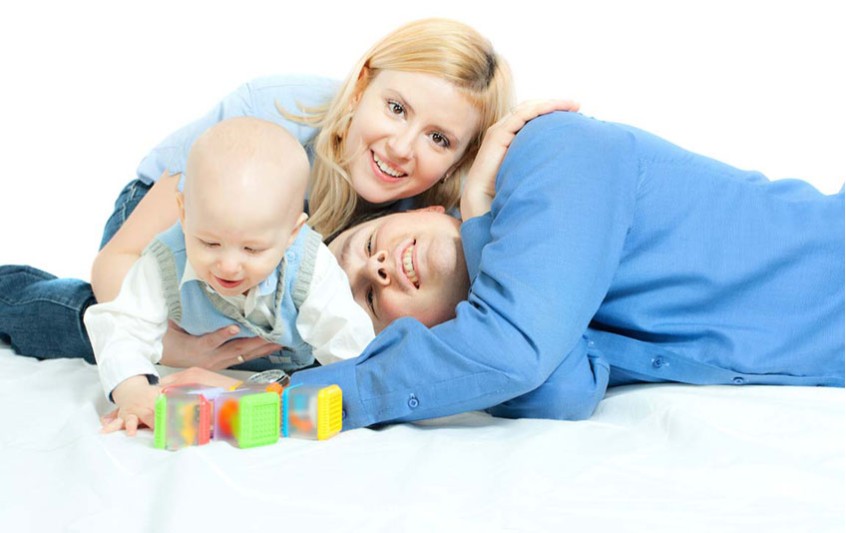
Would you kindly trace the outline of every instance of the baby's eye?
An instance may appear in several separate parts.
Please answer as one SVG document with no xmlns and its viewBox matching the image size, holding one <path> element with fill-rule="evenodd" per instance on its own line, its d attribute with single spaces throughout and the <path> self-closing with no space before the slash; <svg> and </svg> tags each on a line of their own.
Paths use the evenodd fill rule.
<svg viewBox="0 0 846 533">
<path fill-rule="evenodd" d="M 447 148 L 451 145 L 447 137 L 439 132 L 435 132 L 431 134 L 432 140 L 438 145 L 444 148 Z"/>
<path fill-rule="evenodd" d="M 402 115 L 405 111 L 404 107 L 401 103 L 391 100 L 387 100 L 387 106 L 390 113 L 397 115 Z"/>
<path fill-rule="evenodd" d="M 372 235 L 371 233 L 366 242 L 366 254 L 368 257 L 372 255 L 372 247 L 373 233 Z"/>
<path fill-rule="evenodd" d="M 198 239 L 203 246 L 209 248 L 215 248 L 220 246 L 219 243 L 207 241 L 201 240 L 203 239 Z"/>
<path fill-rule="evenodd" d="M 261 250 L 255 248 L 249 247 L 244 247 L 244 249 L 247 253 L 252 254 L 256 254 L 260 252 Z"/>
</svg>

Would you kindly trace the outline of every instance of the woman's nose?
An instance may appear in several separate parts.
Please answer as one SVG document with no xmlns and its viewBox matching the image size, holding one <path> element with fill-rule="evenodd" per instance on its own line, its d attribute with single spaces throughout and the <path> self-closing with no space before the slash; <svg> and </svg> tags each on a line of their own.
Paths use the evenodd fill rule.
<svg viewBox="0 0 846 533">
<path fill-rule="evenodd" d="M 388 259 L 388 255 L 386 251 L 376 251 L 368 260 L 368 275 L 373 283 L 376 284 L 386 286 L 391 283 L 391 274 Z"/>
<path fill-rule="evenodd" d="M 388 150 L 388 156 L 397 159 L 409 159 L 412 154 L 412 150 L 414 139 L 414 133 L 410 127 L 400 127 L 391 135 L 387 142 Z"/>
</svg>

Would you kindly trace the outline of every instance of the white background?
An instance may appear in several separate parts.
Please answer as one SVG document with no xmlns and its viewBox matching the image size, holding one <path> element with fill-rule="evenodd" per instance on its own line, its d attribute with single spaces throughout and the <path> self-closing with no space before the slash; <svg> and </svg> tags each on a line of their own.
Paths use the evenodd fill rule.
<svg viewBox="0 0 846 533">
<path fill-rule="evenodd" d="M 203 114 L 219 99 L 252 77 L 275 73 L 310 73 L 342 78 L 358 57 L 378 38 L 406 21 L 427 16 L 445 16 L 465 21 L 487 36 L 512 65 L 520 98 L 567 97 L 581 101 L 585 114 L 640 126 L 688 148 L 743 168 L 760 170 L 772 178 L 802 177 L 826 192 L 836 192 L 844 181 L 846 102 L 844 19 L 833 12 L 837 2 L 807 0 L 799 2 L 699 1 L 462 2 L 458 0 L 321 2 L 288 0 L 212 2 L 160 1 L 130 2 L 82 1 L 5 2 L 0 12 L 0 263 L 29 263 L 62 276 L 86 278 L 114 199 L 147 151 L 171 131 Z"/>
</svg>

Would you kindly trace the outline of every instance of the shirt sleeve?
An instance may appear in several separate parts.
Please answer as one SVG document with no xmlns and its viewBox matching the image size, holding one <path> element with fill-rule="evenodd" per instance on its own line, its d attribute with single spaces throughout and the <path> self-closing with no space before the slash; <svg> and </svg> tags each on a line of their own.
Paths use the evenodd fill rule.
<svg viewBox="0 0 846 533">
<path fill-rule="evenodd" d="M 491 208 L 489 230 L 463 232 L 463 239 L 486 238 L 486 243 L 466 242 L 478 258 L 469 298 L 457 306 L 457 318 L 429 329 L 409 317 L 394 322 L 377 337 L 359 358 L 293 374 L 293 383 L 336 383 L 343 389 L 346 429 L 381 423 L 444 416 L 468 410 L 490 408 L 536 390 L 559 368 L 555 389 L 560 392 L 558 418 L 583 418 L 590 415 L 604 392 L 607 381 L 594 375 L 596 367 L 585 350 L 576 348 L 609 287 L 622 253 L 625 237 L 633 217 L 638 168 L 631 136 L 616 127 L 575 114 L 555 113 L 530 121 L 516 137 L 497 176 L 497 193 Z M 532 416 L 532 409 L 522 409 L 520 416 Z"/>
<path fill-rule="evenodd" d="M 304 108 L 319 106 L 328 102 L 337 91 L 337 83 L 330 79 L 308 76 L 271 76 L 253 80 L 239 87 L 216 105 L 201 118 L 173 133 L 152 150 L 141 162 L 137 169 L 137 177 L 148 184 L 156 181 L 166 169 L 172 175 L 184 172 L 188 151 L 198 136 L 211 126 L 225 119 L 240 116 L 250 116 L 274 122 L 284 127 L 305 146 L 317 133 L 314 128 L 287 119 L 279 112 L 280 108 L 292 114 L 302 113 Z"/>
<path fill-rule="evenodd" d="M 354 300 L 347 276 L 327 247 L 322 245 L 318 248 L 314 274 L 311 281 L 308 294 L 300 307 L 296 322 L 298 331 L 305 341 L 312 346 L 315 358 L 323 365 L 358 356 L 375 336 L 373 325 L 368 315 Z"/>
<path fill-rule="evenodd" d="M 159 376 L 154 365 L 161 360 L 162 340 L 167 328 L 167 305 L 163 294 L 161 277 L 158 265 L 151 255 L 143 254 L 127 274 L 117 298 L 109 302 L 93 305 L 86 310 L 84 320 L 96 359 L 102 386 L 107 397 L 111 398 L 111 393 L 118 384 L 132 376 L 138 375 Z"/>
</svg>

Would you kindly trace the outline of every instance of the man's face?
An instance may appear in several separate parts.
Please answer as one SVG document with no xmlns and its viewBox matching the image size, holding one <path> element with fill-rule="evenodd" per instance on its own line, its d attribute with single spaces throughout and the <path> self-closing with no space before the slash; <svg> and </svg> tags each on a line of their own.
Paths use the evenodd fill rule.
<svg viewBox="0 0 846 533">
<path fill-rule="evenodd" d="M 408 316 L 414 317 L 427 326 L 433 326 L 454 317 L 456 305 L 468 296 L 469 282 L 459 230 L 460 221 L 443 213 L 443 209 L 431 208 L 389 215 L 363 223 L 342 233 L 328 245 L 349 278 L 354 298 L 370 315 L 377 333 L 397 318 Z"/>
</svg>

